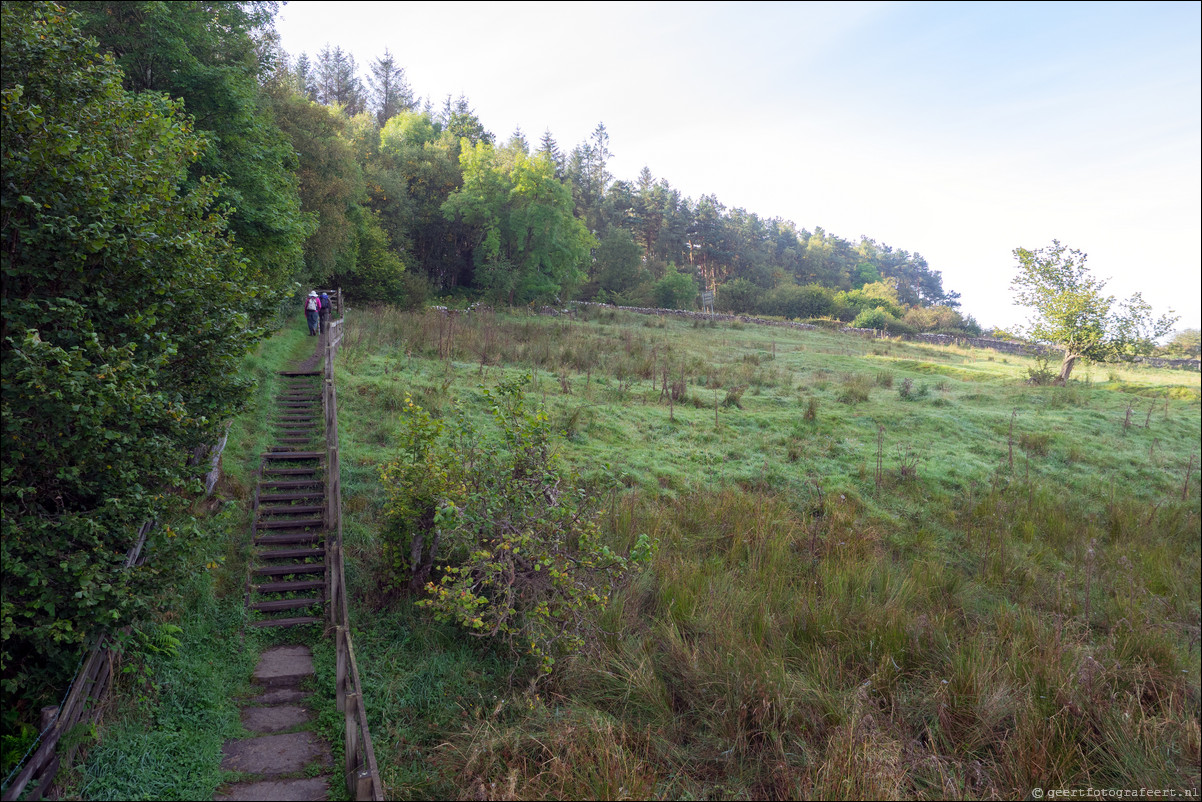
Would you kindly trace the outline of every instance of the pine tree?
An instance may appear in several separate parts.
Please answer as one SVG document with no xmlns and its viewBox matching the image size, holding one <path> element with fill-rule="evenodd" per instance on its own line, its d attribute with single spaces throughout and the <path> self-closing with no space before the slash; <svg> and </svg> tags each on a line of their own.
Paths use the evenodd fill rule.
<svg viewBox="0 0 1202 802">
<path fill-rule="evenodd" d="M 367 80 L 370 90 L 371 109 L 375 114 L 378 125 L 382 127 L 387 121 L 400 112 L 412 110 L 417 107 L 411 88 L 407 82 L 404 69 L 396 64 L 395 58 L 386 47 L 384 55 L 372 62 Z"/>
<path fill-rule="evenodd" d="M 317 101 L 325 105 L 342 105 L 348 116 L 353 116 L 363 111 L 365 106 L 363 86 L 358 76 L 357 65 L 353 56 L 336 46 L 331 49 L 328 45 L 319 53 L 316 74 L 316 89 Z"/>
<path fill-rule="evenodd" d="M 565 173 L 565 162 L 564 157 L 551 133 L 549 129 L 546 129 L 540 141 L 540 147 L 538 153 L 541 155 L 546 155 L 551 161 L 555 169 L 556 177 L 562 180 Z"/>
</svg>

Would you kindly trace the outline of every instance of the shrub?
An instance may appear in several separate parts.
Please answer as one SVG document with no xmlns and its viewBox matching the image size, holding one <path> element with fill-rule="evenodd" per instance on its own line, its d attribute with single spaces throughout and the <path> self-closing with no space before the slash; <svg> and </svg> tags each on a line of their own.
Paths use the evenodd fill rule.
<svg viewBox="0 0 1202 802">
<path fill-rule="evenodd" d="M 219 183 L 207 178 L 184 182 L 189 170 L 212 143 L 194 131 L 181 103 L 154 91 L 133 95 L 122 88 L 122 73 L 76 28 L 77 17 L 54 4 L 3 4 L 3 344 L 3 646 L 0 652 L 6 694 L 26 690 L 33 679 L 46 680 L 47 667 L 70 660 L 87 637 L 136 622 L 172 584 L 170 568 L 185 566 L 197 534 L 161 527 L 149 536 L 158 560 L 152 569 L 124 570 L 125 554 L 142 522 L 181 508 L 194 479 L 185 463 L 194 448 L 217 440 L 217 427 L 235 412 L 250 388 L 238 367 L 282 297 L 281 288 L 266 286 L 227 234 L 225 214 L 217 204 Z"/>
<path fill-rule="evenodd" d="M 785 284 L 767 293 L 760 304 L 759 310 L 765 314 L 774 315 L 790 319 L 800 319 L 826 316 L 834 309 L 833 295 L 829 289 L 816 285 L 799 286 L 790 284 Z"/>
<path fill-rule="evenodd" d="M 763 290 L 744 278 L 737 278 L 719 286 L 715 299 L 715 307 L 716 311 L 736 313 L 748 313 L 756 311 L 758 299 Z"/>
<path fill-rule="evenodd" d="M 856 328 L 880 330 L 895 330 L 899 323 L 898 319 L 893 316 L 883 309 L 876 308 L 869 310 L 864 310 L 856 316 L 851 325 Z"/>
<path fill-rule="evenodd" d="M 497 431 L 496 439 L 483 439 L 463 416 L 458 416 L 453 427 L 445 427 L 409 401 L 406 408 L 400 455 L 381 470 L 391 527 L 386 533 L 387 572 L 408 568 L 411 586 L 422 583 L 429 596 L 417 604 L 431 609 L 439 620 L 452 621 L 476 637 L 496 637 L 517 656 L 532 658 L 540 675 L 550 674 L 557 657 L 580 650 L 595 612 L 606 604 L 610 592 L 632 565 L 652 557 L 656 544 L 641 535 L 628 559 L 601 545 L 595 519 L 595 496 L 559 466 L 550 447 L 552 429 L 546 412 L 529 410 L 523 390 L 529 375 L 482 391 Z"/>
<path fill-rule="evenodd" d="M 694 307 L 697 294 L 697 288 L 696 283 L 692 276 L 677 271 L 675 267 L 669 266 L 665 272 L 664 276 L 653 285 L 653 295 L 657 307 L 668 309 L 689 309 Z"/>
</svg>

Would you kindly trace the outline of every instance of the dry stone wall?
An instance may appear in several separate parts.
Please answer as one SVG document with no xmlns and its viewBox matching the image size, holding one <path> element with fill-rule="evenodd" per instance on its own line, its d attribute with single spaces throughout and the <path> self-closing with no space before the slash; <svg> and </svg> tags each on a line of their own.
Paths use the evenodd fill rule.
<svg viewBox="0 0 1202 802">
<path fill-rule="evenodd" d="M 1041 353 L 1050 357 L 1058 357 L 1062 352 L 1058 349 L 1034 343 L 986 338 L 924 333 L 899 335 L 871 329 L 861 329 L 848 326 L 836 331 L 870 338 L 899 337 L 905 341 L 924 342 L 939 345 L 953 345 L 961 347 L 986 348 L 1003 353 L 1027 356 L 1033 353 Z M 541 307 L 540 314 L 558 316 L 573 313 L 573 306 L 589 306 L 652 315 L 673 317 L 702 321 L 734 322 L 806 330 L 817 330 L 818 326 L 794 321 L 774 320 L 751 316 L 720 313 L 710 314 L 687 310 L 665 309 L 610 305 L 591 302 L 573 302 L 572 307 Z M 1132 361 L 1154 367 L 1188 370 L 1198 372 L 1202 364 L 1196 359 L 1170 359 L 1155 357 L 1134 357 Z"/>
</svg>

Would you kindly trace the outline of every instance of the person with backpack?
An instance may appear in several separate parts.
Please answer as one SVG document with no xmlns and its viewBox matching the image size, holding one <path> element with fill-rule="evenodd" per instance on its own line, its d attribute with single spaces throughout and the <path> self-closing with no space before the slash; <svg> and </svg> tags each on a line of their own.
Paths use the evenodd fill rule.
<svg viewBox="0 0 1202 802">
<path fill-rule="evenodd" d="M 315 337 L 318 333 L 319 317 L 322 306 L 321 301 L 316 291 L 310 291 L 305 301 L 304 309 L 309 329 L 309 335 Z"/>
<path fill-rule="evenodd" d="M 328 332 L 331 309 L 331 304 L 330 299 L 327 293 L 322 292 L 319 297 L 321 304 L 319 312 L 320 318 L 320 330 L 323 332 Z"/>
</svg>

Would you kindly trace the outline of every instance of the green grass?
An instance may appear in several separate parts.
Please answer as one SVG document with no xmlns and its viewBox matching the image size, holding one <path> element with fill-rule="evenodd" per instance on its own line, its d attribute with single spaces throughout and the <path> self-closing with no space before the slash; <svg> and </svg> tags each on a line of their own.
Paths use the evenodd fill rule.
<svg viewBox="0 0 1202 802">
<path fill-rule="evenodd" d="M 245 615 L 240 597 L 215 598 L 212 577 L 202 573 L 185 595 L 187 612 L 171 619 L 184 630 L 178 635 L 182 643 L 176 655 L 153 655 L 145 661 L 146 674 L 136 670 L 125 676 L 115 692 L 114 709 L 119 712 L 98 730 L 99 742 L 88 750 L 86 761 L 75 771 L 74 792 L 82 799 L 210 799 L 223 777 L 220 768 L 222 742 L 243 733 L 234 696 L 247 688 L 258 654 L 253 634 L 246 638 L 240 632 Z M 139 663 L 127 659 L 122 665 L 133 668 Z"/>
<path fill-rule="evenodd" d="M 1086 366 L 1066 388 L 1027 385 L 1028 359 L 980 351 L 752 326 L 704 325 L 590 310 L 581 321 L 506 313 L 457 317 L 372 310 L 351 317 L 338 374 L 345 511 L 356 636 L 377 753 L 390 794 L 410 796 L 733 798 L 1019 796 L 1036 787 L 1197 787 L 1199 772 L 1199 471 L 1185 477 L 1201 435 L 1198 374 L 1134 367 Z M 659 538 L 662 547 L 651 568 L 612 596 L 586 654 L 536 693 L 507 684 L 508 667 L 479 642 L 435 625 L 384 589 L 388 570 L 378 559 L 382 515 L 376 465 L 395 455 L 399 407 L 407 395 L 437 415 L 456 405 L 483 420 L 481 386 L 524 372 L 565 436 L 557 447 L 588 483 L 617 473 L 627 489 L 608 503 L 601 518 L 613 548 L 627 550 L 640 532 Z"/>
</svg>

